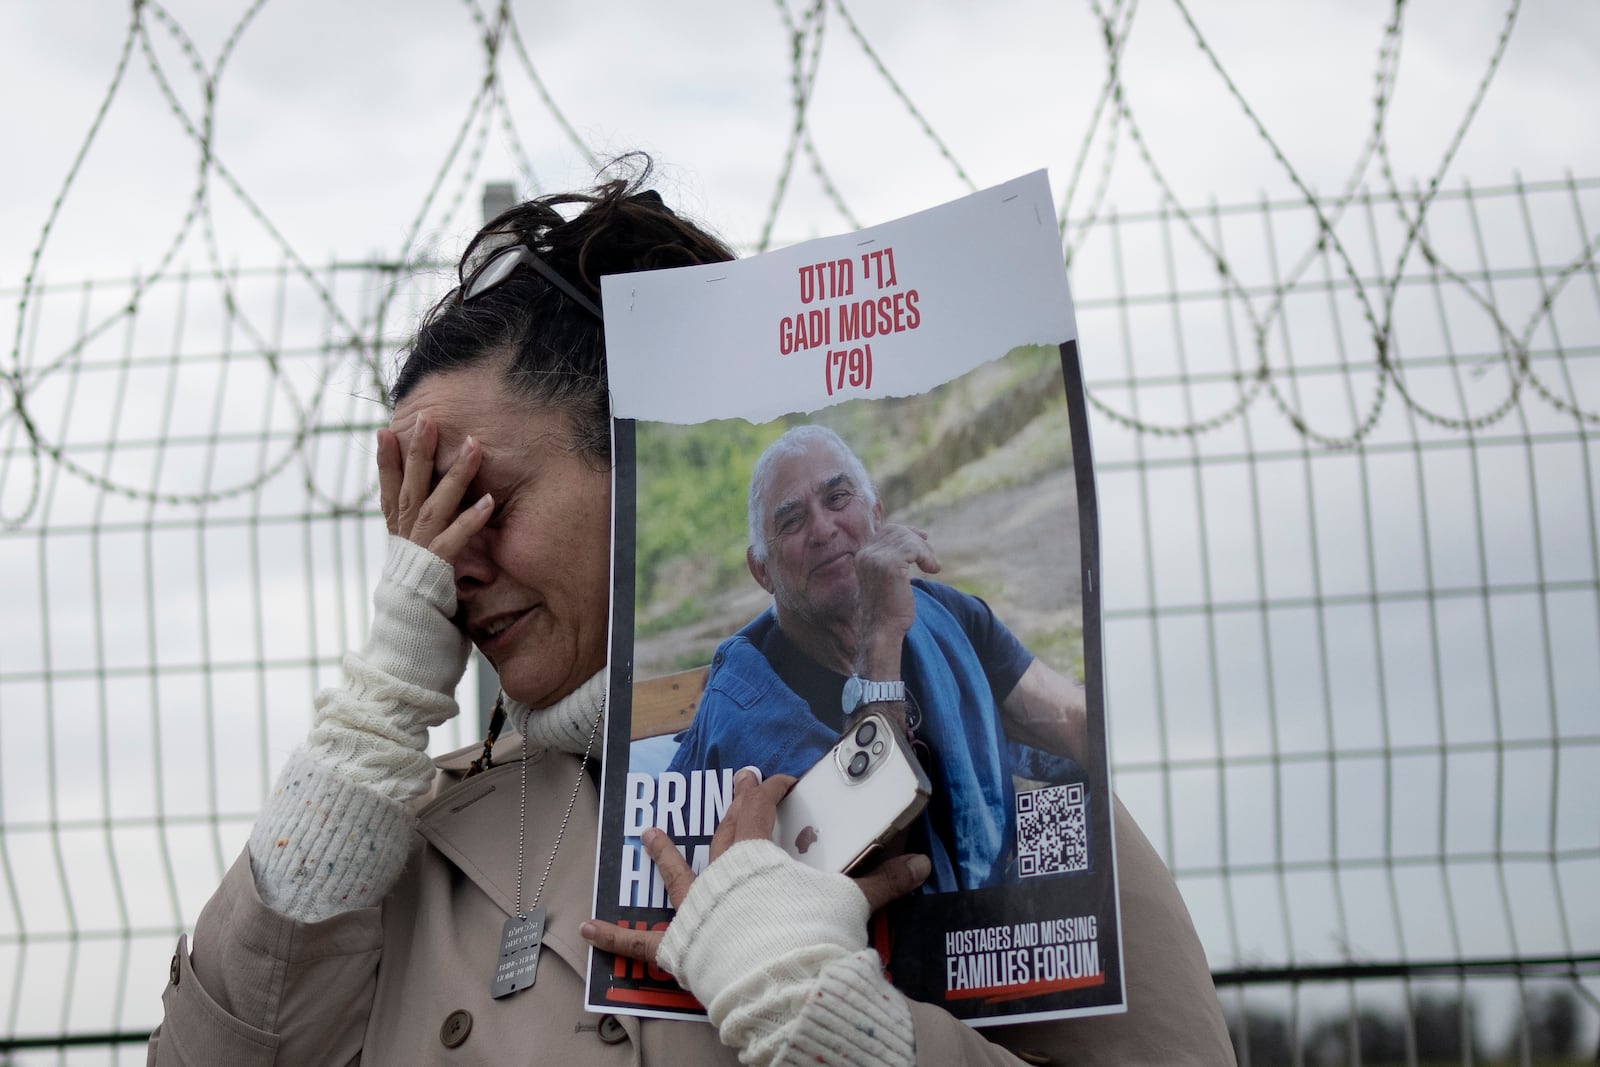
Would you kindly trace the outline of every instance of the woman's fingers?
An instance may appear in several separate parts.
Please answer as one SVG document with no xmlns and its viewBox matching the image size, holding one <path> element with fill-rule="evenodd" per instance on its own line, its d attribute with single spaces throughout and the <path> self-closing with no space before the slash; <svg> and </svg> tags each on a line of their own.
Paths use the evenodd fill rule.
<svg viewBox="0 0 1600 1067">
<path fill-rule="evenodd" d="M 696 877 L 684 857 L 679 853 L 670 836 L 657 828 L 649 827 L 642 832 L 641 841 L 661 876 L 668 895 L 669 902 L 673 908 L 680 907 Z"/>
<path fill-rule="evenodd" d="M 413 530 L 420 510 L 431 489 L 437 434 L 436 428 L 431 421 L 419 415 L 410 433 L 405 452 L 402 477 L 397 497 L 396 518 L 396 534 L 414 541 Z"/>
<path fill-rule="evenodd" d="M 474 506 L 462 511 L 461 507 L 467 488 L 477 474 L 482 458 L 481 446 L 469 435 L 448 468 L 419 507 L 409 537 L 412 541 L 425 546 L 448 561 L 453 561 L 462 544 L 487 521 L 489 511 L 479 515 L 475 511 L 485 506 L 481 496 Z M 450 541 L 459 541 L 454 551 L 447 552 L 437 543 L 452 524 L 461 524 L 462 519 L 472 528 L 464 535 L 452 537 Z M 486 506 L 492 510 L 492 501 Z"/>
<path fill-rule="evenodd" d="M 427 546 L 433 554 L 448 562 L 454 562 L 471 538 L 486 525 L 493 514 L 494 502 L 492 495 L 485 493 L 473 505 L 460 513 L 443 532 L 429 542 Z"/>
<path fill-rule="evenodd" d="M 393 430 L 378 431 L 380 502 L 389 532 L 419 544 L 452 563 L 475 534 L 482 530 L 493 515 L 494 500 L 485 493 L 466 507 L 461 506 L 482 464 L 482 447 L 472 436 L 467 437 L 443 474 L 434 483 L 439 433 L 432 420 L 419 414 L 403 446 Z"/>
<path fill-rule="evenodd" d="M 759 835 L 770 838 L 772 819 L 778 801 L 789 791 L 796 779 L 780 774 L 763 781 L 758 773 L 745 768 L 735 776 L 735 796 L 713 839 L 712 861 L 734 842 Z M 914 854 L 889 858 L 867 875 L 853 879 L 867 900 L 871 912 L 915 890 L 928 877 L 932 866 L 927 856 Z M 624 928 L 602 920 L 590 919 L 580 925 L 580 936 L 597 948 L 621 957 L 639 960 L 658 966 L 658 950 L 666 931 Z M 655 827 L 647 827 L 640 835 L 643 846 L 660 873 L 673 909 L 680 908 L 696 877 L 668 834 Z"/>
<path fill-rule="evenodd" d="M 665 930 L 625 929 L 603 920 L 589 920 L 580 925 L 580 935 L 596 947 L 613 954 L 657 964 L 657 955 Z M 658 828 L 648 827 L 641 833 L 641 841 L 662 877 L 669 901 L 674 909 L 679 908 L 696 878 L 684 857 L 677 850 L 670 836 Z"/>
<path fill-rule="evenodd" d="M 379 476 L 380 506 L 389 533 L 398 535 L 398 499 L 403 473 L 403 467 L 399 440 L 392 430 L 380 427 L 376 436 L 376 459 Z"/>
<path fill-rule="evenodd" d="M 867 899 L 870 912 L 875 912 L 888 903 L 912 892 L 925 881 L 931 870 L 931 864 L 927 856 L 919 854 L 897 856 L 887 859 L 868 874 L 854 879 Z"/>
<path fill-rule="evenodd" d="M 601 920 L 588 920 L 580 925 L 580 936 L 597 948 L 615 955 L 642 961 L 658 967 L 657 958 L 660 944 L 665 935 L 665 930 L 625 929 Z"/>
<path fill-rule="evenodd" d="M 772 839 L 777 805 L 793 786 L 797 779 L 788 775 L 774 775 L 763 780 L 755 767 L 742 768 L 735 776 L 733 798 L 713 836 L 710 847 L 710 857 L 713 861 L 739 840 Z"/>
</svg>

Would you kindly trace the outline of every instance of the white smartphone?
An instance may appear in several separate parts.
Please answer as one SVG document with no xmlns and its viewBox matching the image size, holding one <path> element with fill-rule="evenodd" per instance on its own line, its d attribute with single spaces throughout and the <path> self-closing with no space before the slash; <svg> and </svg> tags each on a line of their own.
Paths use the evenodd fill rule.
<svg viewBox="0 0 1600 1067">
<path fill-rule="evenodd" d="M 797 781 L 777 809 L 773 840 L 799 861 L 821 870 L 850 872 L 910 823 L 928 802 L 931 784 L 902 733 L 888 717 L 873 711 L 855 722 L 840 741 Z"/>
</svg>

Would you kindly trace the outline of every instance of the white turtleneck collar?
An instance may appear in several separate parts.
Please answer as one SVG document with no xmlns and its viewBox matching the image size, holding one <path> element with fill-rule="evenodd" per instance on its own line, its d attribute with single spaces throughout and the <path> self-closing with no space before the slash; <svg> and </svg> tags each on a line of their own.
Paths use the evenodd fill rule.
<svg viewBox="0 0 1600 1067">
<path fill-rule="evenodd" d="M 581 756 L 588 750 L 592 758 L 600 759 L 602 746 L 598 736 L 594 734 L 596 723 L 604 714 L 608 667 L 602 669 L 569 694 L 547 709 L 533 709 L 507 695 L 504 704 L 509 722 L 528 742 L 531 748 L 553 749 Z M 596 738 L 591 748 L 591 735 Z"/>
</svg>

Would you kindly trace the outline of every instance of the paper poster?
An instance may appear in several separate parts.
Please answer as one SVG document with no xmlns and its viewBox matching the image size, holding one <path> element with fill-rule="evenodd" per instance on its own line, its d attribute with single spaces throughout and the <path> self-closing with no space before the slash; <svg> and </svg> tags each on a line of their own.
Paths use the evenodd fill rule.
<svg viewBox="0 0 1600 1067">
<path fill-rule="evenodd" d="M 663 828 L 696 872 L 709 863 L 711 840 L 741 766 L 802 777 L 806 796 L 780 811 L 779 843 L 810 863 L 912 850 L 930 856 L 934 871 L 921 890 L 875 915 L 870 934 L 896 987 L 978 1026 L 1124 1010 L 1100 640 L 1097 515 L 1075 329 L 1048 181 L 1041 172 L 892 223 L 725 264 L 607 277 L 603 283 L 615 433 L 612 665 L 595 914 L 614 922 L 662 929 L 672 916 L 659 875 L 638 839 L 648 825 Z M 662 971 L 594 952 L 587 1001 L 593 1011 L 697 1017 L 703 1010 Z"/>
</svg>

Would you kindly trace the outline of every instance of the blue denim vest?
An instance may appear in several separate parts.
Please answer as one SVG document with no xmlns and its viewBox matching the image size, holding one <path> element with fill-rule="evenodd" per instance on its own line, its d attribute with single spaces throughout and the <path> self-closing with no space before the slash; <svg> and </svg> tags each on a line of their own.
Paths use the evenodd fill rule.
<svg viewBox="0 0 1600 1067">
<path fill-rule="evenodd" d="M 943 789 L 913 827 L 914 847 L 926 849 L 934 866 L 925 890 L 938 892 L 998 885 L 1009 880 L 1015 832 L 1012 772 L 1020 748 L 1007 741 L 982 663 L 957 618 L 918 583 L 912 583 L 917 615 L 903 646 L 902 671 L 923 715 L 917 732 L 934 753 L 936 789 Z M 680 745 L 668 769 L 760 767 L 764 774 L 803 774 L 839 739 L 777 675 L 759 648 L 777 618 L 770 608 L 718 646 L 693 724 L 678 736 Z M 949 815 L 955 846 L 934 831 L 929 815 L 936 804 Z M 1058 774 L 1077 769 L 1070 761 L 1027 750 L 1054 763 Z"/>
</svg>

